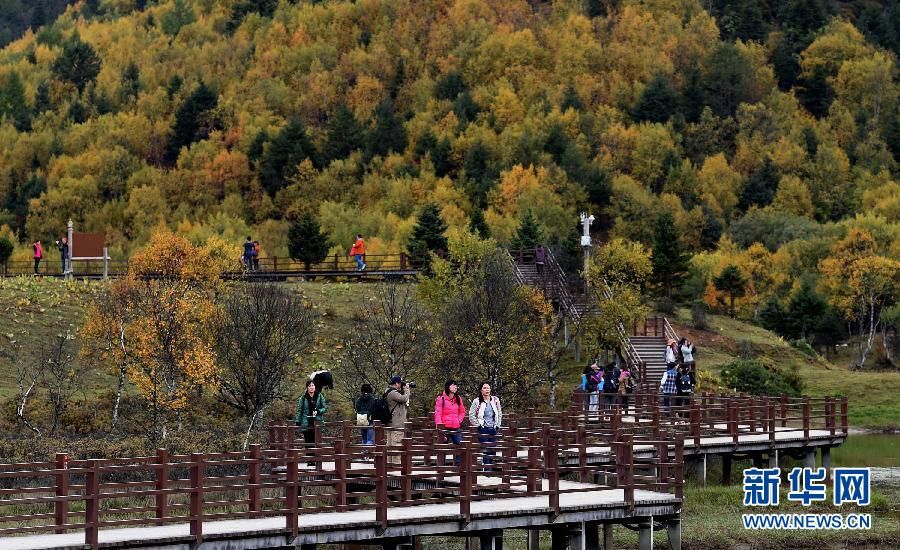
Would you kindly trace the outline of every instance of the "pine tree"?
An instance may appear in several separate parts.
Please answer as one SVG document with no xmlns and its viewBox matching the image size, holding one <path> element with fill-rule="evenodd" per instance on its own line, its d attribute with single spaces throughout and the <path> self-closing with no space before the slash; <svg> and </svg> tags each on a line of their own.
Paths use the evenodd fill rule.
<svg viewBox="0 0 900 550">
<path fill-rule="evenodd" d="M 795 93 L 799 101 L 811 114 L 817 118 L 821 118 L 827 115 L 830 106 L 835 97 L 835 93 L 828 81 L 827 69 L 821 65 L 817 65 L 810 75 L 804 76 L 799 79 L 795 88 Z"/>
<path fill-rule="evenodd" d="M 564 112 L 570 108 L 579 111 L 584 111 L 584 104 L 574 86 L 570 83 L 567 87 L 560 106 L 560 110 Z"/>
<path fill-rule="evenodd" d="M 767 156 L 762 165 L 750 175 L 741 193 L 738 205 L 740 209 L 745 211 L 751 206 L 765 207 L 772 202 L 778 187 L 780 176 L 777 168 L 770 158 Z"/>
<path fill-rule="evenodd" d="M 39 115 L 44 112 L 53 109 L 52 102 L 50 96 L 48 83 L 45 81 L 39 84 L 36 91 L 34 109 L 33 111 L 35 115 Z"/>
<path fill-rule="evenodd" d="M 310 265 L 321 262 L 327 257 L 329 250 L 327 233 L 322 232 L 318 221 L 310 213 L 302 213 L 291 225 L 288 232 L 288 251 L 292 259 L 303 262 L 306 271 L 310 271 Z"/>
<path fill-rule="evenodd" d="M 532 210 L 528 209 L 522 219 L 520 225 L 510 244 L 511 250 L 534 250 L 539 244 L 543 244 L 544 238 L 544 233 L 542 228 L 534 216 Z"/>
<path fill-rule="evenodd" d="M 469 230 L 483 239 L 486 239 L 490 237 L 490 231 L 485 220 L 483 211 L 479 208 L 474 208 L 472 212 L 468 226 Z"/>
<path fill-rule="evenodd" d="M 606 17 L 608 14 L 608 10 L 606 4 L 606 0 L 587 0 L 586 5 L 586 10 L 588 17 L 594 18 L 595 17 Z"/>
<path fill-rule="evenodd" d="M 444 233 L 447 229 L 447 224 L 442 220 L 437 204 L 429 203 L 423 207 L 407 246 L 407 251 L 413 263 L 425 273 L 430 273 L 431 259 L 430 253 L 443 254 L 447 249 L 448 243 Z"/>
<path fill-rule="evenodd" d="M 203 124 L 205 114 L 217 105 L 217 96 L 202 81 L 197 89 L 186 99 L 177 112 L 173 128 L 173 134 L 167 146 L 166 158 L 169 162 L 174 164 L 178 157 L 182 148 L 206 137 Z"/>
<path fill-rule="evenodd" d="M 375 111 L 375 125 L 368 137 L 367 150 L 367 157 L 371 158 L 375 156 L 386 156 L 391 152 L 403 152 L 407 145 L 407 133 L 402 121 L 395 113 L 393 102 L 388 98 L 380 103 Z"/>
<path fill-rule="evenodd" d="M 364 131 L 352 112 L 342 104 L 337 110 L 334 115 L 328 122 L 326 139 L 322 152 L 324 161 L 327 165 L 330 161 L 346 158 L 354 151 L 364 148 Z"/>
<path fill-rule="evenodd" d="M 451 71 L 439 79 L 435 85 L 435 97 L 440 100 L 446 100 L 455 101 L 460 94 L 469 89 L 461 73 L 457 71 Z"/>
<path fill-rule="evenodd" d="M 134 62 L 130 62 L 123 71 L 121 80 L 120 93 L 120 100 L 127 102 L 132 98 L 136 98 L 141 89 L 139 68 Z"/>
<path fill-rule="evenodd" d="M 470 198 L 475 206 L 483 208 L 486 204 L 487 194 L 494 183 L 496 175 L 491 165 L 492 161 L 490 153 L 481 141 L 477 141 L 464 157 L 463 168 Z"/>
<path fill-rule="evenodd" d="M 809 279 L 804 278 L 799 288 L 790 299 L 786 314 L 787 319 L 792 329 L 790 335 L 805 340 L 809 340 L 810 333 L 815 329 L 819 321 L 827 311 L 828 305 L 824 298 L 817 294 L 813 285 Z"/>
<path fill-rule="evenodd" d="M 298 164 L 309 157 L 314 166 L 318 166 L 317 154 L 313 145 L 306 133 L 305 127 L 301 121 L 295 118 L 269 143 L 261 160 L 259 177 L 263 187 L 273 197 L 276 192 L 288 184 L 290 179 L 296 174 Z"/>
<path fill-rule="evenodd" d="M 0 83 L 0 120 L 7 116 L 11 120 L 18 131 L 25 131 L 30 129 L 30 112 L 27 106 L 24 87 L 18 72 L 12 71 L 5 76 Z"/>
<path fill-rule="evenodd" d="M 718 276 L 714 277 L 713 284 L 718 291 L 727 293 L 729 297 L 729 312 L 731 317 L 735 318 L 735 310 L 734 305 L 735 299 L 745 295 L 747 281 L 737 267 L 733 265 L 728 265 Z"/>
<path fill-rule="evenodd" d="M 51 65 L 51 72 L 57 79 L 70 82 L 75 85 L 78 90 L 82 91 L 87 84 L 95 81 L 100 71 L 102 62 L 93 47 L 89 44 L 82 41 L 76 33 L 64 45 L 62 51 Z"/>
<path fill-rule="evenodd" d="M 2 265 L 5 273 L 8 261 L 11 256 L 14 249 L 14 245 L 7 237 L 3 236 L 4 237 L 0 237 L 0 265 Z"/>
<path fill-rule="evenodd" d="M 688 268 L 689 255 L 679 238 L 672 215 L 668 212 L 664 212 L 657 217 L 654 227 L 651 262 L 653 271 L 653 280 L 658 288 L 662 289 L 667 298 L 671 298 L 672 289 L 680 286 L 687 274 Z"/>
<path fill-rule="evenodd" d="M 632 118 L 636 121 L 665 122 L 673 115 L 680 111 L 680 97 L 663 74 L 658 74 L 650 81 L 632 110 Z"/>
<path fill-rule="evenodd" d="M 434 148 L 431 152 L 431 158 L 435 171 L 436 177 L 443 177 L 451 173 L 455 168 L 451 154 L 452 150 L 451 144 L 448 138 L 444 137 L 439 140 Z"/>
</svg>

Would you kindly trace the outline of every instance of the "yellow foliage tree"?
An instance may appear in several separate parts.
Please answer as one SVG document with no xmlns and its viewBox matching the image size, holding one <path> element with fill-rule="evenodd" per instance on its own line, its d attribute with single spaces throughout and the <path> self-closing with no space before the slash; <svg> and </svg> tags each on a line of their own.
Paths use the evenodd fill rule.
<svg viewBox="0 0 900 550">
<path fill-rule="evenodd" d="M 149 244 L 130 259 L 128 275 L 112 284 L 107 300 L 108 306 L 97 306 L 87 318 L 85 329 L 86 337 L 99 352 L 97 357 L 124 371 L 148 404 L 151 416 L 149 434 L 154 444 L 167 439 L 171 420 L 180 419 L 180 412 L 198 388 L 213 385 L 215 370 L 214 353 L 212 347 L 212 323 L 217 313 L 215 299 L 220 283 L 220 265 L 208 249 L 195 247 L 183 237 L 162 231 L 152 235 Z"/>
</svg>

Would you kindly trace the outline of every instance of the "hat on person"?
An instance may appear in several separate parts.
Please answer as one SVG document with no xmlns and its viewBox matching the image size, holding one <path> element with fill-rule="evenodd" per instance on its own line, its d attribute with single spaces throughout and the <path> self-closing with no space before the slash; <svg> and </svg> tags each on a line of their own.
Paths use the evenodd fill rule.
<svg viewBox="0 0 900 550">
<path fill-rule="evenodd" d="M 390 383 L 391 385 L 396 384 L 402 384 L 402 378 L 399 376 L 394 376 L 390 379 Z"/>
<path fill-rule="evenodd" d="M 600 367 L 597 362 L 593 362 L 590 366 L 593 370 L 595 368 L 599 370 L 600 368 Z"/>
<path fill-rule="evenodd" d="M 671 338 L 667 340 L 667 345 L 670 345 L 676 343 L 676 340 Z"/>
</svg>

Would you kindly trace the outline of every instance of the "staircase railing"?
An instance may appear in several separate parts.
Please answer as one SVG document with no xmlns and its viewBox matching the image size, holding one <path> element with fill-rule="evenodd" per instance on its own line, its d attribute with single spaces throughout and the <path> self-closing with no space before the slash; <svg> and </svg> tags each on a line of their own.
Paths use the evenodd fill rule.
<svg viewBox="0 0 900 550">
<path fill-rule="evenodd" d="M 564 272 L 550 249 L 545 249 L 545 270 L 549 270 L 555 277 L 556 281 L 557 298 L 564 313 L 576 323 L 580 321 L 581 314 L 575 306 L 574 300 L 568 290 Z"/>
<path fill-rule="evenodd" d="M 616 326 L 616 331 L 621 345 L 625 353 L 626 362 L 633 372 L 637 372 L 641 384 L 646 383 L 646 362 L 642 360 L 638 352 L 626 331 L 623 323 L 619 322 Z M 611 288 L 605 279 L 602 279 L 601 295 L 609 301 L 614 299 Z"/>
<path fill-rule="evenodd" d="M 672 339 L 676 341 L 676 342 L 680 340 L 677 334 L 669 322 L 668 318 L 662 317 L 664 324 L 664 334 L 667 339 Z"/>
</svg>

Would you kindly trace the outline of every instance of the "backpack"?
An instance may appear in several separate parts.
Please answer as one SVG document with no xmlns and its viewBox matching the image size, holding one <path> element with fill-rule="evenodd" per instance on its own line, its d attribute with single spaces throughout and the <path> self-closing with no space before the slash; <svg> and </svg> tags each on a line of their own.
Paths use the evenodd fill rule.
<svg viewBox="0 0 900 550">
<path fill-rule="evenodd" d="M 690 373 L 683 373 L 679 376 L 679 380 L 681 387 L 681 391 L 684 393 L 693 393 L 693 385 L 691 381 Z"/>
<path fill-rule="evenodd" d="M 392 422 L 392 410 L 387 401 L 386 396 L 392 391 L 396 391 L 393 387 L 384 392 L 382 397 L 374 401 L 369 410 L 369 413 L 372 419 L 382 422 L 386 426 L 391 426 Z"/>
<path fill-rule="evenodd" d="M 604 372 L 604 382 L 603 393 L 614 393 L 618 390 L 619 382 L 618 377 L 619 379 L 620 372 L 616 369 L 611 369 L 608 373 Z"/>
<path fill-rule="evenodd" d="M 593 373 L 587 376 L 587 392 L 597 392 L 599 384 L 599 380 Z"/>
</svg>

